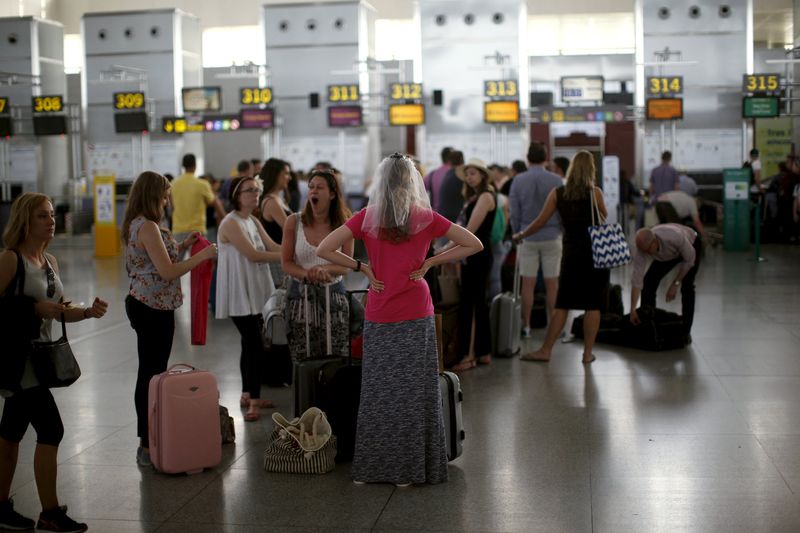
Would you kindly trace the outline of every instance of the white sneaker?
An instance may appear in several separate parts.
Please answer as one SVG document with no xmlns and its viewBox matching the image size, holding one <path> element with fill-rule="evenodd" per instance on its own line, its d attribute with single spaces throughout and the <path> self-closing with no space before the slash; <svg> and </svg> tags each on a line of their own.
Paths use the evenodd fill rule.
<svg viewBox="0 0 800 533">
<path fill-rule="evenodd" d="M 526 339 L 531 338 L 531 328 L 527 326 L 522 329 L 521 334 L 521 338 Z"/>
</svg>

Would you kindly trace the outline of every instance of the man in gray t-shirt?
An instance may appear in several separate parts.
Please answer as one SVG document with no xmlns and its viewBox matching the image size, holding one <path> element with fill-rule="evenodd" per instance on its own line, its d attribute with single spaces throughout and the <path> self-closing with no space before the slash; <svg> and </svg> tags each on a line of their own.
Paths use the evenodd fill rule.
<svg viewBox="0 0 800 533">
<path fill-rule="evenodd" d="M 522 280 L 521 294 L 522 298 L 523 337 L 530 336 L 530 318 L 537 275 L 541 263 L 547 295 L 548 321 L 555 306 L 562 249 L 560 218 L 556 212 L 539 232 L 530 236 L 518 246 L 517 252 Z M 548 195 L 552 190 L 562 185 L 562 178 L 544 169 L 544 165 L 547 159 L 547 150 L 543 144 L 534 142 L 530 145 L 527 157 L 530 165 L 527 171 L 516 175 L 510 189 L 509 196 L 511 226 L 514 233 L 520 232 L 539 216 Z"/>
<path fill-rule="evenodd" d="M 659 195 L 672 190 L 679 190 L 680 186 L 680 181 L 679 176 L 676 170 L 671 164 L 672 155 L 670 151 L 665 151 L 662 155 L 662 164 L 652 170 L 649 189 L 650 195 L 650 204 L 653 205 L 655 204 Z"/>
<path fill-rule="evenodd" d="M 464 199 L 462 193 L 463 183 L 458 177 L 455 172 L 456 168 L 464 165 L 464 159 L 463 152 L 456 150 L 452 150 L 449 155 L 448 162 L 451 168 L 447 172 L 442 179 L 441 185 L 439 189 L 437 204 L 434 208 L 438 213 L 452 222 L 456 222 L 464 204 Z"/>
</svg>

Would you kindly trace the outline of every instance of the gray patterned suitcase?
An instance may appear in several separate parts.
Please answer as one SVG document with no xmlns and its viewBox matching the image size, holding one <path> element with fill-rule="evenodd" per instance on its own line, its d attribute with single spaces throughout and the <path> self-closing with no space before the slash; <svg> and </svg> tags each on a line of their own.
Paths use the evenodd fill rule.
<svg viewBox="0 0 800 533">
<path fill-rule="evenodd" d="M 513 292 L 505 292 L 498 295 L 492 300 L 490 311 L 490 324 L 492 339 L 492 352 L 495 357 L 512 357 L 520 353 L 521 345 L 520 337 L 522 324 L 521 313 L 520 283 L 519 266 L 519 253 L 515 263 Z"/>
<path fill-rule="evenodd" d="M 462 419 L 462 407 L 463 395 L 458 376 L 454 373 L 446 371 L 439 375 L 443 417 L 445 430 L 447 453 L 448 461 L 452 461 L 461 455 L 463 451 L 463 443 L 465 436 Z"/>
</svg>

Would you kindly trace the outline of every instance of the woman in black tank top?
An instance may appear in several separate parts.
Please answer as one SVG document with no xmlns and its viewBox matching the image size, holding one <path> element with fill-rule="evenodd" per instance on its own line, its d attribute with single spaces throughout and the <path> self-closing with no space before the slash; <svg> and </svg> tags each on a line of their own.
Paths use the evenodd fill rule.
<svg viewBox="0 0 800 533">
<path fill-rule="evenodd" d="M 491 361 L 491 338 L 489 314 L 489 307 L 486 300 L 485 289 L 488 285 L 493 259 L 491 244 L 491 232 L 497 207 L 496 194 L 490 184 L 488 169 L 480 159 L 472 159 L 463 167 L 455 172 L 464 182 L 462 193 L 466 201 L 465 210 L 467 228 L 477 236 L 483 245 L 482 251 L 467 258 L 461 270 L 461 285 L 458 315 L 458 352 L 462 359 L 453 369 L 461 371 L 472 368 L 478 363 L 488 365 Z M 474 318 L 475 331 L 474 340 L 474 353 L 470 353 L 470 344 Z"/>
<path fill-rule="evenodd" d="M 259 217 L 265 230 L 270 238 L 278 244 L 282 244 L 283 228 L 288 216 L 292 213 L 281 194 L 287 187 L 291 174 L 289 163 L 276 158 L 270 158 L 264 164 L 258 176 L 263 181 L 264 194 L 260 202 L 260 210 Z M 269 263 L 270 269 L 276 288 L 282 286 L 284 276 L 279 263 Z"/>
</svg>

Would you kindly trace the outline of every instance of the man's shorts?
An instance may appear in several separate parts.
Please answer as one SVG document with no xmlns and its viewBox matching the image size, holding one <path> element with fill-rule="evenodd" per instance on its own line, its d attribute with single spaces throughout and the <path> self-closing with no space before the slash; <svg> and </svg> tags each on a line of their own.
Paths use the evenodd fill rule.
<svg viewBox="0 0 800 533">
<path fill-rule="evenodd" d="M 562 240 L 560 237 L 556 239 L 545 241 L 524 241 L 518 246 L 517 253 L 519 254 L 520 266 L 520 276 L 537 278 L 540 262 L 541 264 L 544 278 L 557 278 L 559 275 L 562 252 Z"/>
</svg>

